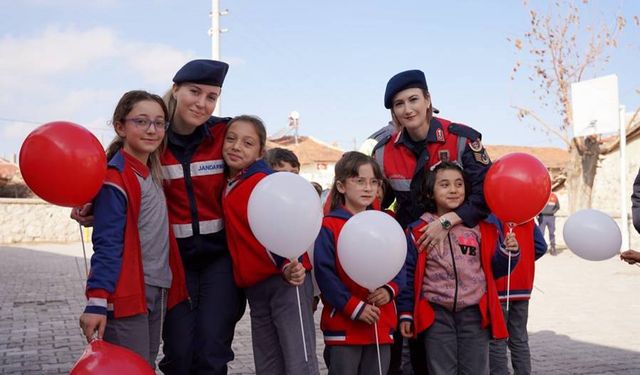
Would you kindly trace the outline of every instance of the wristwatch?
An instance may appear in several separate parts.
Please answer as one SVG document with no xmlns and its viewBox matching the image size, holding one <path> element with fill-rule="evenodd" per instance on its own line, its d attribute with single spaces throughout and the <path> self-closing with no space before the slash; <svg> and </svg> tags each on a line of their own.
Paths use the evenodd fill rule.
<svg viewBox="0 0 640 375">
<path fill-rule="evenodd" d="M 439 220 L 443 228 L 443 229 L 448 230 L 450 229 L 452 225 L 450 221 L 447 219 L 443 217 L 440 217 Z"/>
</svg>

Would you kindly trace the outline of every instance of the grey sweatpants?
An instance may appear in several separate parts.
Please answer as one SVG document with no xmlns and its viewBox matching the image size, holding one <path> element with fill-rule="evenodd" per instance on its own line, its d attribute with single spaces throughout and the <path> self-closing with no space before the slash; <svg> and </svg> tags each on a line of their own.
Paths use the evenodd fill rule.
<svg viewBox="0 0 640 375">
<path fill-rule="evenodd" d="M 511 353 L 511 360 L 513 369 L 515 375 L 527 375 L 531 374 L 531 363 L 530 350 L 528 342 L 527 324 L 528 318 L 528 308 L 529 300 L 523 301 L 510 301 L 509 306 L 509 312 L 506 311 L 506 303 L 502 303 L 502 307 L 509 334 L 509 340 L 492 340 L 490 347 L 490 361 L 491 375 L 509 375 L 508 367 L 507 344 Z"/>
<path fill-rule="evenodd" d="M 324 352 L 324 357 L 328 370 L 328 375 L 374 375 L 380 373 L 378 362 L 378 357 L 376 345 L 346 345 L 326 346 Z M 381 373 L 386 375 L 389 370 L 391 344 L 379 345 L 380 353 L 380 359 Z"/>
<path fill-rule="evenodd" d="M 166 290 L 155 286 L 145 285 L 146 299 L 148 314 L 141 314 L 117 319 L 113 318 L 108 319 L 104 335 L 104 340 L 110 343 L 128 348 L 141 356 L 155 369 L 155 361 L 159 350 L 162 320 L 166 309 Z"/>
<path fill-rule="evenodd" d="M 424 344 L 428 370 L 428 374 L 449 375 L 480 375 L 489 374 L 489 349 L 490 333 L 488 329 L 482 328 L 480 311 L 477 305 L 471 306 L 456 312 L 452 312 L 441 306 L 432 303 L 435 314 L 435 319 L 432 325 L 424 332 Z"/>
<path fill-rule="evenodd" d="M 299 287 L 300 298 L 304 328 L 304 335 L 308 356 L 308 363 L 305 359 L 296 292 L 296 287 L 290 285 L 279 275 L 275 275 L 255 285 L 245 289 L 250 308 L 252 339 L 255 366 L 257 375 L 315 375 L 319 374 L 315 342 L 315 329 L 312 310 L 313 290 L 311 274 L 307 271 L 304 284 Z"/>
</svg>

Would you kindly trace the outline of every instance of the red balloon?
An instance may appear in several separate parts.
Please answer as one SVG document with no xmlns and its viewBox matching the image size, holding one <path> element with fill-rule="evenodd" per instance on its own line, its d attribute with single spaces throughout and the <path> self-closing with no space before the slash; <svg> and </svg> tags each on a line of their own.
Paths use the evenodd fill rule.
<svg viewBox="0 0 640 375">
<path fill-rule="evenodd" d="M 155 375 L 155 372 L 143 357 L 128 349 L 100 340 L 93 340 L 85 349 L 81 357 L 76 363 L 71 370 L 70 375 L 125 375 Z"/>
<path fill-rule="evenodd" d="M 70 122 L 58 121 L 44 124 L 30 133 L 22 144 L 19 159 L 20 170 L 26 183 L 36 195 L 53 204 L 70 207 L 80 206 L 92 200 L 102 186 L 106 173 L 106 156 L 101 144 L 94 135 L 82 126 Z"/>
<path fill-rule="evenodd" d="M 503 156 L 492 164 L 486 175 L 484 182 L 484 196 L 489 208 L 499 219 L 508 224 L 517 225 L 527 222 L 539 214 L 547 203 L 551 192 L 551 181 L 548 171 L 542 162 L 532 155 L 524 153 L 512 153 Z"/>
</svg>

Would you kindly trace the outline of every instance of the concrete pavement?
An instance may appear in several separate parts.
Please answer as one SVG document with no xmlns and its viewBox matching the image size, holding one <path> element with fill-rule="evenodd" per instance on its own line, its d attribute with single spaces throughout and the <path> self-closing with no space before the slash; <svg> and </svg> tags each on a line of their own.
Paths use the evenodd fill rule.
<svg viewBox="0 0 640 375">
<path fill-rule="evenodd" d="M 614 374 L 623 375 L 640 374 L 640 267 L 630 266 L 616 259 L 599 262 L 581 260 L 567 250 L 556 256 L 545 256 L 537 263 L 536 289 L 531 302 L 529 328 L 534 374 Z M 85 346 L 77 321 L 84 304 L 83 289 L 84 270 L 80 243 L 66 245 L 44 244 L 0 247 L 0 374 L 67 374 Z M 253 374 L 249 318 L 247 313 L 237 328 L 234 344 L 236 359 L 230 365 L 230 374 Z M 317 330 L 319 363 L 323 364 L 321 336 Z"/>
</svg>

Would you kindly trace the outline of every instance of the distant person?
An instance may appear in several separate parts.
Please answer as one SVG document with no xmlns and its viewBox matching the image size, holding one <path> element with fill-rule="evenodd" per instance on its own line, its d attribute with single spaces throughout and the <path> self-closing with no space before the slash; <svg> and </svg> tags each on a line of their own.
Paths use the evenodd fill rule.
<svg viewBox="0 0 640 375">
<path fill-rule="evenodd" d="M 492 340 L 490 347 L 490 363 L 491 375 L 509 375 L 508 366 L 507 346 L 508 346 L 512 365 L 515 375 L 531 375 L 531 358 L 527 330 L 529 302 L 534 283 L 535 267 L 535 262 L 547 252 L 547 246 L 542 233 L 533 220 L 527 223 L 517 226 L 513 230 L 517 237 L 520 248 L 520 259 L 518 265 L 511 271 L 510 280 L 506 279 L 510 276 L 501 277 L 496 280 L 496 285 L 499 296 L 509 335 L 508 340 Z M 503 228 L 502 236 L 509 232 L 509 228 Z M 509 285 L 509 298 L 507 301 L 507 289 Z"/>
<path fill-rule="evenodd" d="M 284 171 L 299 174 L 300 170 L 300 163 L 295 153 L 287 149 L 281 148 L 273 148 L 268 150 L 267 150 L 264 158 L 266 162 L 271 169 L 275 171 Z"/>
<path fill-rule="evenodd" d="M 97 332 L 97 338 L 129 349 L 137 353 L 155 369 L 155 362 L 159 349 L 162 324 L 166 310 L 187 299 L 187 291 L 184 272 L 177 244 L 169 225 L 167 206 L 162 187 L 162 174 L 159 155 L 168 123 L 168 111 L 161 97 L 142 91 L 129 91 L 122 96 L 114 111 L 112 123 L 117 136 L 108 147 L 107 153 L 108 165 L 105 181 L 93 202 L 94 227 L 92 237 L 94 253 L 91 258 L 91 271 L 87 280 L 86 293 L 88 301 L 84 311 L 80 317 L 80 325 L 87 340 L 91 342 Z"/>
<path fill-rule="evenodd" d="M 555 214 L 560 208 L 559 200 L 555 193 L 551 192 L 549 199 L 542 212 L 539 214 L 538 219 L 540 230 L 544 236 L 545 229 L 547 229 L 549 233 L 549 243 L 550 245 L 548 250 L 551 255 L 557 255 L 556 243 L 555 238 L 555 220 L 556 222 Z"/>
</svg>

